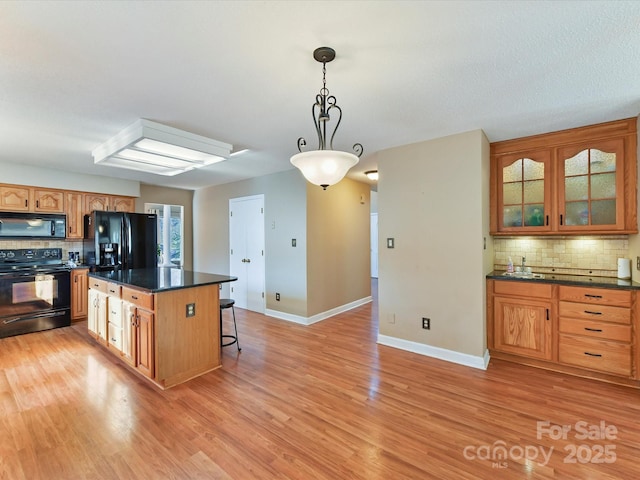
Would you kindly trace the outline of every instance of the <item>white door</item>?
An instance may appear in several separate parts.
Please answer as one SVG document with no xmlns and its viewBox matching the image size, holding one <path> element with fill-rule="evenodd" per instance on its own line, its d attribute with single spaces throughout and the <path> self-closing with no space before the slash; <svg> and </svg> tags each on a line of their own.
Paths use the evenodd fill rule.
<svg viewBox="0 0 640 480">
<path fill-rule="evenodd" d="M 236 198 L 229 201 L 230 262 L 230 275 L 238 277 L 238 281 L 230 283 L 231 295 L 237 307 L 263 313 L 265 308 L 264 294 L 265 276 L 264 245 L 265 241 L 264 224 L 264 195 Z"/>
<path fill-rule="evenodd" d="M 370 227 L 371 237 L 370 241 L 371 245 L 371 277 L 378 278 L 378 213 L 371 213 Z"/>
</svg>

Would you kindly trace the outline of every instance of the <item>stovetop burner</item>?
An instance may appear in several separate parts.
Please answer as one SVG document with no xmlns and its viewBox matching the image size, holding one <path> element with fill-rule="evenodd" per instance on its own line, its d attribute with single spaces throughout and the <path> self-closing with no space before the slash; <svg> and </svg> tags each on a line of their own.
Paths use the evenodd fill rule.
<svg viewBox="0 0 640 480">
<path fill-rule="evenodd" d="M 23 271 L 44 272 L 60 270 L 66 268 L 63 264 L 62 257 L 62 248 L 39 248 L 37 249 L 0 250 L 0 272 Z"/>
</svg>

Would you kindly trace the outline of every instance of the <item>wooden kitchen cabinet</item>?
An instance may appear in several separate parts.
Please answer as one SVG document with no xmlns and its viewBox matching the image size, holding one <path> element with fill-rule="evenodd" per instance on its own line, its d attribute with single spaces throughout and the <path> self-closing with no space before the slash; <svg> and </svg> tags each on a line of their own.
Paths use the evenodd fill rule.
<svg viewBox="0 0 640 480">
<path fill-rule="evenodd" d="M 555 284 L 537 280 L 534 282 L 487 279 L 487 342 L 492 357 L 602 380 L 640 387 L 640 359 L 639 355 L 640 333 L 637 328 L 640 306 L 637 300 L 638 290 Z"/>
<path fill-rule="evenodd" d="M 107 211 L 130 212 L 135 212 L 135 197 L 127 197 L 99 194 L 85 194 L 85 203 L 84 210 L 85 214 L 89 214 L 94 211 Z"/>
<path fill-rule="evenodd" d="M 122 293 L 123 303 L 130 326 L 130 332 L 129 339 L 130 345 L 129 352 L 125 359 L 135 368 L 147 377 L 153 378 L 155 373 L 154 350 L 154 295 L 149 293 L 127 287 L 122 287 Z"/>
<path fill-rule="evenodd" d="M 632 342 L 632 326 L 631 295 L 630 291 L 567 286 L 559 286 L 559 362 L 611 374 L 631 377 L 633 369 Z"/>
<path fill-rule="evenodd" d="M 19 212 L 60 213 L 65 213 L 64 200 L 64 190 L 47 189 L 36 187 L 9 185 L 0 185 L 0 210 Z"/>
<path fill-rule="evenodd" d="M 526 291 L 522 289 L 522 285 L 506 282 L 499 285 L 497 294 L 493 300 L 493 348 L 498 351 L 523 356 L 547 360 L 552 360 L 552 316 L 551 289 L 549 285 L 540 284 L 532 286 Z"/>
<path fill-rule="evenodd" d="M 88 314 L 88 307 L 89 303 L 88 296 L 88 268 L 76 268 L 71 271 L 71 319 L 76 320 L 85 318 Z"/>
<path fill-rule="evenodd" d="M 500 142 L 491 143 L 490 200 L 490 232 L 494 235 L 512 235 L 625 234 L 638 232 L 636 194 L 637 168 L 637 118 L 632 118 L 612 122 Z"/>
<path fill-rule="evenodd" d="M 66 203 L 65 201 L 67 220 L 67 239 L 83 239 L 83 194 L 78 192 L 67 192 L 66 195 Z"/>
<path fill-rule="evenodd" d="M 65 213 L 64 202 L 64 192 L 60 190 L 49 190 L 37 188 L 33 188 L 33 212 L 52 213 Z"/>
<path fill-rule="evenodd" d="M 25 187 L 8 185 L 0 185 L 0 209 L 7 211 L 30 211 L 30 196 L 31 190 L 29 187 Z"/>
<path fill-rule="evenodd" d="M 498 229 L 503 232 L 548 232 L 552 229 L 550 224 L 551 206 L 551 152 L 547 149 L 542 150 L 503 155 L 496 159 L 497 164 L 496 169 L 501 179 L 501 187 L 497 190 L 498 202 L 502 207 L 498 215 Z"/>
</svg>

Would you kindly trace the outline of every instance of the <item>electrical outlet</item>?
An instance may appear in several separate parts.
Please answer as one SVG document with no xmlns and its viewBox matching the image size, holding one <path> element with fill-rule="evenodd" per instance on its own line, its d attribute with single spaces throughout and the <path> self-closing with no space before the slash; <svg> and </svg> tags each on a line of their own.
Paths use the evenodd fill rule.
<svg viewBox="0 0 640 480">
<path fill-rule="evenodd" d="M 422 320 L 422 328 L 428 330 L 430 330 L 430 318 L 423 317 Z"/>
<path fill-rule="evenodd" d="M 640 270 L 640 256 L 638 256 L 637 259 L 637 270 Z"/>
<path fill-rule="evenodd" d="M 280 293 L 276 293 L 276 301 L 280 301 Z"/>
</svg>

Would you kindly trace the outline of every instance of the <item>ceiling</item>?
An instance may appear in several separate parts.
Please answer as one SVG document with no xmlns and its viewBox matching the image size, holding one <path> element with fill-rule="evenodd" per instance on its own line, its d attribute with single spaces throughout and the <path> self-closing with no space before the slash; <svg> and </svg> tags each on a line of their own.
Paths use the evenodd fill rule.
<svg viewBox="0 0 640 480">
<path fill-rule="evenodd" d="M 337 50 L 336 59 L 327 65 L 327 86 L 344 111 L 333 147 L 350 150 L 355 142 L 362 143 L 366 152 L 348 176 L 366 182 L 363 172 L 376 167 L 376 151 L 481 128 L 491 142 L 639 115 L 640 111 L 640 2 L 636 1 L 317 1 L 16 1 L 0 3 L 0 162 L 42 166 L 59 170 L 137 180 L 146 183 L 192 189 L 221 184 L 290 169 L 289 157 L 297 152 L 296 139 L 305 136 L 311 149 L 318 145 L 310 110 L 322 83 L 322 66 L 312 58 L 313 49 L 327 45 Z M 172 177 L 157 176 L 93 164 L 92 150 L 140 117 L 228 143 L 251 151 L 208 167 Z"/>
</svg>

